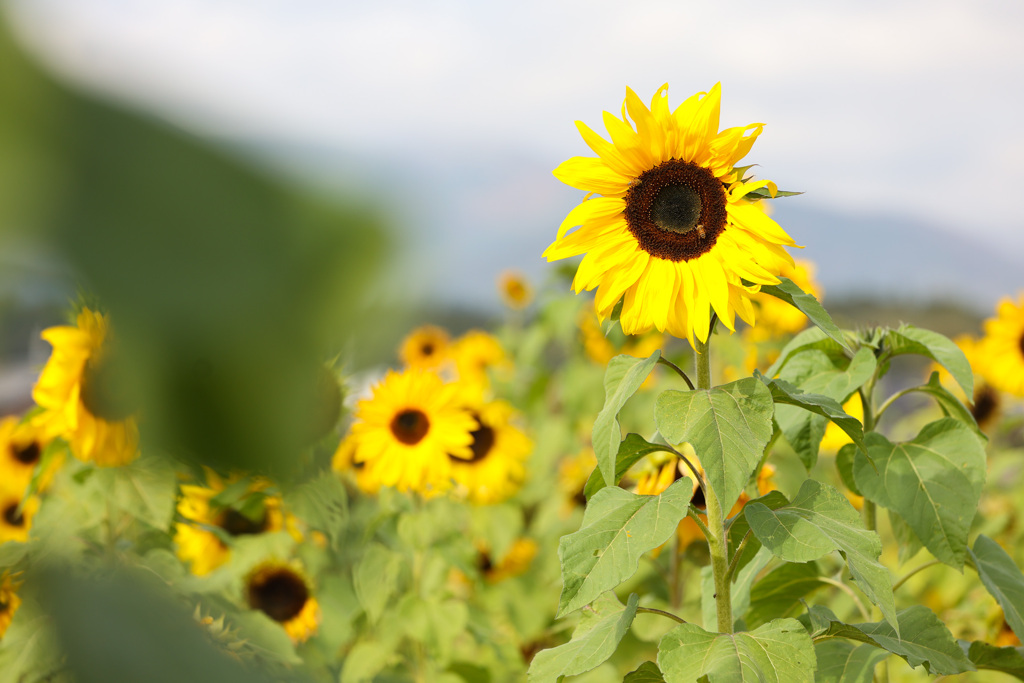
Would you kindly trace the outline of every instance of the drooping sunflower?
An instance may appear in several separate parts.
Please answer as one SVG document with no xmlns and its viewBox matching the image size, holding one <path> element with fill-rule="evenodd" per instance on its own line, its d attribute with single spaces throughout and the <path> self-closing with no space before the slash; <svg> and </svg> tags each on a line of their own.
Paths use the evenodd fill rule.
<svg viewBox="0 0 1024 683">
<path fill-rule="evenodd" d="M 514 310 L 520 310 L 527 307 L 533 301 L 533 290 L 524 275 L 518 271 L 506 270 L 499 275 L 498 282 L 499 293 L 505 305 Z"/>
<path fill-rule="evenodd" d="M 293 520 L 288 524 L 281 509 L 281 499 L 277 496 L 263 496 L 255 518 L 232 507 L 217 507 L 211 500 L 225 489 L 226 483 L 212 470 L 206 470 L 207 486 L 195 485 L 183 485 L 181 489 L 182 495 L 177 506 L 178 515 L 184 520 L 176 523 L 174 538 L 177 556 L 190 567 L 193 574 L 203 577 L 224 564 L 230 557 L 230 548 L 211 528 L 217 528 L 230 537 L 237 537 L 279 531 L 286 527 L 294 535 L 298 535 Z M 268 483 L 258 479 L 251 488 L 250 494 L 258 494 Z"/>
<path fill-rule="evenodd" d="M 5 570 L 0 578 L 0 639 L 4 636 L 21 604 L 21 600 L 17 592 L 21 584 L 17 579 L 17 575 L 11 575 L 9 571 Z"/>
<path fill-rule="evenodd" d="M 117 393 L 115 361 L 109 351 L 109 324 L 106 316 L 84 308 L 78 316 L 76 326 L 51 327 L 42 332 L 42 338 L 52 345 L 53 350 L 33 390 L 33 399 L 44 410 L 33 421 L 41 427 L 46 440 L 59 437 L 67 440 L 75 458 L 101 466 L 118 466 L 126 464 L 137 456 L 139 438 L 136 418 L 132 415 L 130 401 Z"/>
<path fill-rule="evenodd" d="M 304 642 L 318 630 L 320 619 L 320 609 L 317 601 L 312 594 L 312 587 L 302 571 L 295 566 L 282 562 L 270 561 L 257 566 L 245 579 L 245 598 L 251 608 L 264 612 L 268 617 L 281 624 L 293 642 Z"/>
<path fill-rule="evenodd" d="M 390 371 L 374 389 L 372 397 L 358 402 L 351 431 L 356 443 L 353 462 L 365 464 L 378 485 L 429 494 L 448 489 L 451 479 L 450 456 L 469 459 L 472 455 L 472 432 L 478 427 L 477 423 L 458 401 L 458 386 L 444 383 L 437 374 L 429 371 L 411 369 L 404 372 Z"/>
<path fill-rule="evenodd" d="M 777 272 L 794 263 L 784 247 L 795 243 L 781 227 L 750 201 L 753 193 L 766 188 L 772 197 L 778 189 L 771 181 L 748 182 L 735 164 L 746 155 L 763 128 L 763 123 L 719 131 L 720 86 L 695 95 L 670 112 L 665 84 L 654 94 L 650 109 L 628 87 L 621 119 L 606 112 L 603 119 L 611 138 L 610 144 L 581 122 L 576 122 L 585 142 L 599 157 L 573 157 L 553 171 L 558 180 L 599 197 L 587 199 L 571 211 L 561 225 L 555 242 L 543 253 L 549 261 L 585 254 L 572 284 L 575 292 L 597 288 L 595 303 L 599 317 L 607 319 L 621 298 L 620 326 L 628 334 L 638 334 L 655 327 L 681 338 L 707 340 L 712 309 L 729 329 L 734 329 L 735 314 L 753 326 L 755 313 L 749 297 L 764 284 L 778 284 Z M 582 226 L 570 235 L 566 232 L 575 226 Z"/>
<path fill-rule="evenodd" d="M 399 358 L 407 368 L 438 368 L 448 357 L 448 353 L 451 341 L 448 332 L 442 328 L 431 325 L 425 325 L 411 331 L 401 343 L 399 350 Z"/>
<path fill-rule="evenodd" d="M 484 505 L 501 502 L 516 492 L 522 484 L 525 476 L 525 462 L 532 449 L 532 441 L 513 423 L 514 409 L 505 401 L 494 401 L 471 409 L 471 413 L 479 425 L 472 433 L 471 454 L 469 458 L 450 456 L 452 478 L 457 482 L 459 491 L 471 502 Z"/>
<path fill-rule="evenodd" d="M 1015 305 L 1011 299 L 1005 298 L 998 304 L 996 317 L 985 321 L 985 335 L 981 341 L 983 354 L 988 360 L 981 369 L 986 380 L 997 389 L 1016 396 L 1024 397 L 1024 293 L 1020 293 L 1019 304 Z"/>
<path fill-rule="evenodd" d="M 7 482 L 0 482 L 0 544 L 10 541 L 27 542 L 33 518 L 39 507 L 39 500 L 37 496 L 29 496 L 23 503 L 22 499 L 23 491 L 18 489 L 9 489 Z"/>
</svg>

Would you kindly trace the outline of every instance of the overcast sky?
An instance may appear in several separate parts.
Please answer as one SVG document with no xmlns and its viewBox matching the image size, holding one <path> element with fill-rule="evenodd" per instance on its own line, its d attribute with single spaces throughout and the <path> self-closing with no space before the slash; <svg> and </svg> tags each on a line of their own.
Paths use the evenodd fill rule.
<svg viewBox="0 0 1024 683">
<path fill-rule="evenodd" d="M 618 111 L 627 84 L 648 101 L 655 88 L 668 81 L 671 106 L 720 80 L 723 85 L 722 125 L 768 124 L 747 160 L 783 188 L 805 190 L 807 205 L 848 211 L 887 212 L 916 219 L 1012 253 L 1024 253 L 1024 229 L 1018 163 L 1024 156 L 1024 3 L 1016 1 L 840 2 L 627 2 L 528 0 L 499 4 L 473 1 L 378 3 L 297 0 L 12 0 L 21 33 L 55 66 L 71 76 L 143 104 L 207 134 L 279 145 L 347 151 L 355 159 L 376 159 L 415 181 L 417 169 L 535 168 L 470 196 L 451 195 L 453 213 L 527 204 L 552 211 L 550 234 L 578 196 L 563 191 L 547 171 L 569 156 L 588 154 L 572 123 L 579 118 L 600 131 L 601 110 Z M 437 180 L 423 177 L 423 194 Z"/>
</svg>

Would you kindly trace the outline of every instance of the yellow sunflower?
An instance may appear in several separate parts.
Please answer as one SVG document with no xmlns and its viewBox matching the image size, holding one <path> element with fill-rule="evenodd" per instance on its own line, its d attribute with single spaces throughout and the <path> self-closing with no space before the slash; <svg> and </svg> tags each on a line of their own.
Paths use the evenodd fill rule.
<svg viewBox="0 0 1024 683">
<path fill-rule="evenodd" d="M 440 327 L 429 325 L 424 325 L 414 330 L 402 341 L 399 351 L 400 360 L 408 368 L 437 368 L 447 359 L 450 343 L 450 337 L 447 331 Z"/>
<path fill-rule="evenodd" d="M 664 335 L 656 333 L 650 333 L 634 338 L 629 338 L 617 349 L 607 335 L 603 332 L 600 321 L 592 310 L 581 310 L 578 323 L 583 341 L 585 355 L 599 365 L 606 365 L 615 355 L 624 354 L 640 358 L 648 358 L 654 350 L 663 348 L 665 341 Z M 654 375 L 648 376 L 648 382 Z"/>
<path fill-rule="evenodd" d="M 337 472 L 352 472 L 358 489 L 372 495 L 377 493 L 380 488 L 379 479 L 373 475 L 373 467 L 364 462 L 358 462 L 354 460 L 357 447 L 357 439 L 351 433 L 342 439 L 332 459 L 332 469 Z"/>
<path fill-rule="evenodd" d="M 525 461 L 532 450 L 533 442 L 518 428 L 512 424 L 515 410 L 505 401 L 494 401 L 472 409 L 471 413 L 480 425 L 472 433 L 471 455 L 468 459 L 454 456 L 450 456 L 452 478 L 457 482 L 459 490 L 472 502 L 478 504 L 493 504 L 505 500 L 517 491 L 525 478 Z"/>
<path fill-rule="evenodd" d="M 563 459 L 558 465 L 558 487 L 566 500 L 565 511 L 567 513 L 577 506 L 581 507 L 585 506 L 586 498 L 584 491 L 585 486 L 592 472 L 597 466 L 596 456 L 592 448 L 588 447 L 577 453 Z"/>
<path fill-rule="evenodd" d="M 9 571 L 5 570 L 0 578 L 0 637 L 1 639 L 9 627 L 21 603 L 21 600 L 17 593 L 21 583 L 17 579 L 17 574 L 12 576 Z"/>
<path fill-rule="evenodd" d="M 378 485 L 394 487 L 401 491 L 416 491 L 429 494 L 448 489 L 451 478 L 450 456 L 469 459 L 472 455 L 472 433 L 477 427 L 477 421 L 459 405 L 456 385 L 444 383 L 437 374 L 427 371 L 411 369 L 401 373 L 390 371 L 374 389 L 372 397 L 358 402 L 351 432 L 356 441 L 354 463 L 365 463 Z"/>
<path fill-rule="evenodd" d="M 15 417 L 7 417 L 0 420 L 0 478 L 8 489 L 25 491 L 30 483 L 37 466 L 40 462 L 47 443 L 43 438 L 37 426 L 29 422 L 21 422 Z M 48 486 L 60 464 L 60 457 L 54 457 L 45 471 L 40 477 L 36 487 L 39 492 Z"/>
<path fill-rule="evenodd" d="M 33 389 L 33 399 L 44 410 L 34 420 L 47 440 L 59 437 L 67 440 L 75 457 L 85 462 L 93 462 L 100 466 L 121 466 L 133 460 L 138 455 L 138 430 L 136 420 L 127 409 L 125 397 L 118 395 L 112 379 L 113 367 L 107 343 L 109 334 L 107 316 L 84 308 L 77 318 L 77 325 L 52 327 L 42 331 L 42 338 L 52 345 L 53 351 Z"/>
<path fill-rule="evenodd" d="M 27 542 L 33 518 L 39 507 L 39 500 L 37 496 L 33 495 L 22 501 L 23 490 L 8 488 L 9 482 L 0 482 L 0 544 L 10 541 Z"/>
<path fill-rule="evenodd" d="M 1024 397 L 1024 293 L 1021 293 L 1018 306 L 1008 298 L 1004 298 L 997 307 L 997 316 L 984 323 L 985 335 L 981 342 L 983 354 L 987 359 L 981 370 L 986 380 L 998 390 L 1020 397 Z"/>
<path fill-rule="evenodd" d="M 837 452 L 843 446 L 853 441 L 848 434 L 832 421 L 828 421 L 819 449 L 828 452 Z M 859 392 L 855 392 L 842 406 L 844 412 L 862 423 L 864 419 L 863 404 Z"/>
<path fill-rule="evenodd" d="M 493 335 L 481 330 L 470 330 L 454 342 L 451 350 L 460 383 L 467 389 L 473 389 L 480 399 L 490 387 L 490 372 L 508 370 L 510 365 L 507 355 L 500 341 Z"/>
<path fill-rule="evenodd" d="M 215 527 L 232 537 L 274 532 L 287 527 L 294 537 L 298 534 L 293 519 L 286 520 L 281 508 L 281 499 L 276 496 L 265 496 L 262 501 L 262 512 L 255 519 L 232 507 L 217 507 L 211 500 L 225 489 L 226 484 L 215 472 L 206 469 L 207 486 L 193 485 L 183 485 L 181 489 L 182 495 L 177 506 L 177 513 L 184 520 L 176 523 L 174 539 L 177 555 L 183 562 L 188 563 L 193 574 L 203 576 L 224 564 L 230 558 L 230 548 L 211 529 Z M 257 493 L 269 484 L 260 480 L 253 483 L 250 493 Z"/>
<path fill-rule="evenodd" d="M 758 324 L 750 330 L 750 338 L 754 341 L 762 341 L 773 338 L 797 333 L 807 325 L 807 317 L 795 307 L 775 297 L 759 292 L 753 296 L 757 309 Z M 813 295 L 820 300 L 823 292 L 821 286 L 814 280 L 815 266 L 810 260 L 797 259 L 793 266 L 783 267 L 778 274 L 791 280 L 805 292 Z"/>
<path fill-rule="evenodd" d="M 753 326 L 755 312 L 749 297 L 764 284 L 778 284 L 777 272 L 794 262 L 782 246 L 795 244 L 788 234 L 750 200 L 758 190 L 774 197 L 778 188 L 770 181 L 747 182 L 735 164 L 747 154 L 764 125 L 756 124 L 719 131 L 720 85 L 688 99 L 673 112 L 668 109 L 666 84 L 655 93 L 649 110 L 628 87 L 621 120 L 606 111 L 603 119 L 613 142 L 606 141 L 581 122 L 576 122 L 585 142 L 599 157 L 575 157 L 561 164 L 553 174 L 568 185 L 601 196 L 585 200 L 562 221 L 556 240 L 543 254 L 549 261 L 584 254 L 572 286 L 576 292 L 598 288 L 595 300 L 598 317 L 607 318 L 622 298 L 620 321 L 624 333 L 637 334 L 653 328 L 693 341 L 694 335 L 705 342 L 709 333 L 712 309 L 729 329 L 734 329 L 735 314 Z M 567 236 L 573 226 L 582 226 Z"/>
<path fill-rule="evenodd" d="M 520 538 L 515 541 L 500 562 L 494 563 L 487 549 L 481 549 L 478 560 L 479 566 L 487 582 L 496 583 L 506 579 L 521 575 L 527 570 L 538 552 L 538 544 L 533 539 L 525 538 Z"/>
<path fill-rule="evenodd" d="M 533 301 L 533 290 L 523 274 L 517 271 L 506 270 L 498 277 L 498 289 L 504 303 L 511 309 L 518 310 L 525 308 Z"/>
<path fill-rule="evenodd" d="M 245 597 L 250 607 L 261 611 L 275 621 L 281 624 L 294 643 L 304 642 L 318 630 L 321 615 L 317 600 L 312 595 L 312 588 L 303 573 L 296 567 L 282 562 L 270 561 L 257 566 L 245 579 Z"/>
</svg>

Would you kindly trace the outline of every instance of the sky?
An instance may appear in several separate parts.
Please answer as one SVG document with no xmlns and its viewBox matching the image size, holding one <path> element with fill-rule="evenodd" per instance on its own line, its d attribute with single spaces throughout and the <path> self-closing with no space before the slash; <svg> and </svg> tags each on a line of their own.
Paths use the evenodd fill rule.
<svg viewBox="0 0 1024 683">
<path fill-rule="evenodd" d="M 313 0 L 9 0 L 21 35 L 55 69 L 75 80 L 127 100 L 203 135 L 266 149 L 274 157 L 357 190 L 377 192 L 409 231 L 412 252 L 426 255 L 422 276 L 437 279 L 451 269 L 453 253 L 478 280 L 507 257 L 510 265 L 540 274 L 539 252 L 550 242 L 562 217 L 583 195 L 557 183 L 549 171 L 570 156 L 590 154 L 574 128 L 577 118 L 601 132 L 601 111 L 618 111 L 628 85 L 646 100 L 667 81 L 671 105 L 720 81 L 723 85 L 722 127 L 763 121 L 767 127 L 746 161 L 784 189 L 803 190 L 802 207 L 853 215 L 892 215 L 952 234 L 1024 264 L 1024 234 L 1017 166 L 1024 153 L 1024 61 L 1024 4 L 1015 1 L 843 2 L 628 2 L 533 0 L 502 4 L 467 1 L 359 3 Z M 486 286 L 467 276 L 438 286 L 443 294 L 456 297 Z"/>
</svg>

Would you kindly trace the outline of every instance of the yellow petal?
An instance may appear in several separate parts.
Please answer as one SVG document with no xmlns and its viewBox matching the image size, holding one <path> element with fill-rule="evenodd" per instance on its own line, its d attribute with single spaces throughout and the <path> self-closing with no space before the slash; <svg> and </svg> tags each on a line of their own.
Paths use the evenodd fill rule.
<svg viewBox="0 0 1024 683">
<path fill-rule="evenodd" d="M 620 196 L 627 190 L 631 179 L 624 176 L 607 166 L 601 159 L 586 157 L 572 157 L 558 166 L 553 173 L 559 180 L 575 188 L 590 192 L 595 192 L 605 195 Z"/>
<path fill-rule="evenodd" d="M 605 140 L 581 121 L 576 121 L 576 126 L 587 145 L 613 170 L 627 177 L 634 177 L 645 169 L 636 169 L 629 156 L 624 154 L 614 145 Z"/>
</svg>

